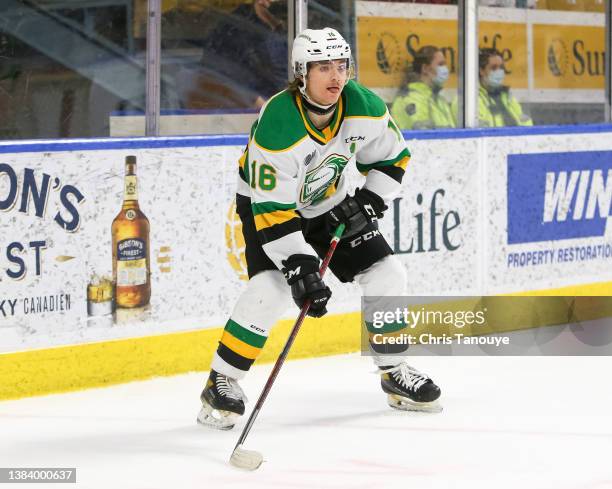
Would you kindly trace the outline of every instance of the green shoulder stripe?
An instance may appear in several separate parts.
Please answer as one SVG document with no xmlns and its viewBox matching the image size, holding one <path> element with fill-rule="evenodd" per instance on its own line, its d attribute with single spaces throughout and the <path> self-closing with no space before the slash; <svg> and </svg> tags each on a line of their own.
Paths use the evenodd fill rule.
<svg viewBox="0 0 612 489">
<path fill-rule="evenodd" d="M 269 100 L 266 107 L 260 117 L 254 135 L 255 143 L 262 148 L 273 151 L 282 151 L 290 147 L 307 135 L 306 129 L 293 99 L 293 94 L 287 90 L 276 95 Z"/>
<path fill-rule="evenodd" d="M 272 212 L 282 210 L 289 210 L 296 209 L 296 203 L 286 204 L 269 201 L 268 202 L 254 203 L 251 204 L 252 210 L 254 216 Z"/>
<path fill-rule="evenodd" d="M 384 116 L 387 110 L 384 101 L 378 95 L 354 81 L 350 80 L 343 90 L 346 102 L 346 117 L 371 117 L 376 118 Z"/>
<path fill-rule="evenodd" d="M 387 160 L 377 162 L 370 164 L 362 164 L 357 161 L 356 165 L 359 172 L 365 172 L 372 169 L 377 168 L 394 165 L 406 157 L 410 158 L 410 153 L 407 149 L 403 149 L 397 157 Z"/>
</svg>

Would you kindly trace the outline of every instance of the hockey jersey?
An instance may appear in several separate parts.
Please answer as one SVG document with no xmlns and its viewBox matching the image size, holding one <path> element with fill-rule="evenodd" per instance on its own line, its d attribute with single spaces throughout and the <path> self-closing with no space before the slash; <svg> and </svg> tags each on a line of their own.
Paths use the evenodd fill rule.
<svg viewBox="0 0 612 489">
<path fill-rule="evenodd" d="M 286 90 L 272 97 L 262 108 L 257 120 L 252 127 L 249 142 L 239 161 L 239 176 L 238 193 L 250 198 L 256 229 L 264 250 L 279 269 L 283 268 L 282 261 L 294 254 L 316 254 L 302 236 L 300 219 L 319 216 L 331 209 L 343 200 L 348 192 L 344 169 L 350 164 L 356 164 L 359 171 L 366 176 L 365 188 L 376 193 L 388 202 L 397 194 L 410 156 L 403 137 L 388 111 L 384 102 L 374 93 L 354 81 L 349 81 L 343 90 L 332 119 L 327 127 L 322 130 L 317 129 L 309 119 L 299 94 Z"/>
</svg>

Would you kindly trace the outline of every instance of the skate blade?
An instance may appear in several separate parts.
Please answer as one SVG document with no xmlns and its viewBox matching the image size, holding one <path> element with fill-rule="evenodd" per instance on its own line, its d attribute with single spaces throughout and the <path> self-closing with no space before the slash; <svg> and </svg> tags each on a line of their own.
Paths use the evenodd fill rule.
<svg viewBox="0 0 612 489">
<path fill-rule="evenodd" d="M 220 430 L 231 430 L 240 416 L 238 414 L 228 411 L 214 409 L 214 408 L 204 401 L 202 407 L 197 417 L 197 422 L 201 425 Z"/>
<path fill-rule="evenodd" d="M 443 409 L 438 400 L 427 402 L 419 402 L 413 401 L 405 397 L 389 394 L 388 397 L 388 402 L 389 406 L 395 409 L 405 411 L 423 412 L 432 413 L 440 413 Z"/>
</svg>

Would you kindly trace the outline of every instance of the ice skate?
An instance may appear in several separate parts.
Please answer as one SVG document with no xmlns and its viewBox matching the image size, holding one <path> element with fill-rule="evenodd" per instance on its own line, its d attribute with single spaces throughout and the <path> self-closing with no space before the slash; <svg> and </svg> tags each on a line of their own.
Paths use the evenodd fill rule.
<svg viewBox="0 0 612 489">
<path fill-rule="evenodd" d="M 200 396 L 202 407 L 198 415 L 197 420 L 200 424 L 217 429 L 224 430 L 229 430 L 233 428 L 237 420 L 245 411 L 245 407 L 246 397 L 235 379 L 230 378 L 213 370 L 212 369 L 206 385 Z"/>
<path fill-rule="evenodd" d="M 434 412 L 439 412 L 443 410 L 438 401 L 441 393 L 440 388 L 425 374 L 418 371 L 404 362 L 392 367 L 379 367 L 379 371 L 381 375 L 381 386 L 384 392 L 388 393 L 388 403 L 390 407 L 400 410 L 409 411 Z"/>
</svg>

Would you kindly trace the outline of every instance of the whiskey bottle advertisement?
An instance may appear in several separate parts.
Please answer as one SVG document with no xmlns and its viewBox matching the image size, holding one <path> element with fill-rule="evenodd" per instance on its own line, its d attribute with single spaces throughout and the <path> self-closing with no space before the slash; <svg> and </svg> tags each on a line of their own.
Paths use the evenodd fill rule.
<svg viewBox="0 0 612 489">
<path fill-rule="evenodd" d="M 149 221 L 139 207 L 137 181 L 137 165 L 135 156 L 126 156 L 125 163 L 124 196 L 122 207 L 120 211 L 113 221 L 112 226 L 113 280 L 115 284 L 115 299 L 117 308 L 136 308 L 145 306 L 149 304 L 151 293 L 150 254 L 150 228 Z"/>
</svg>

